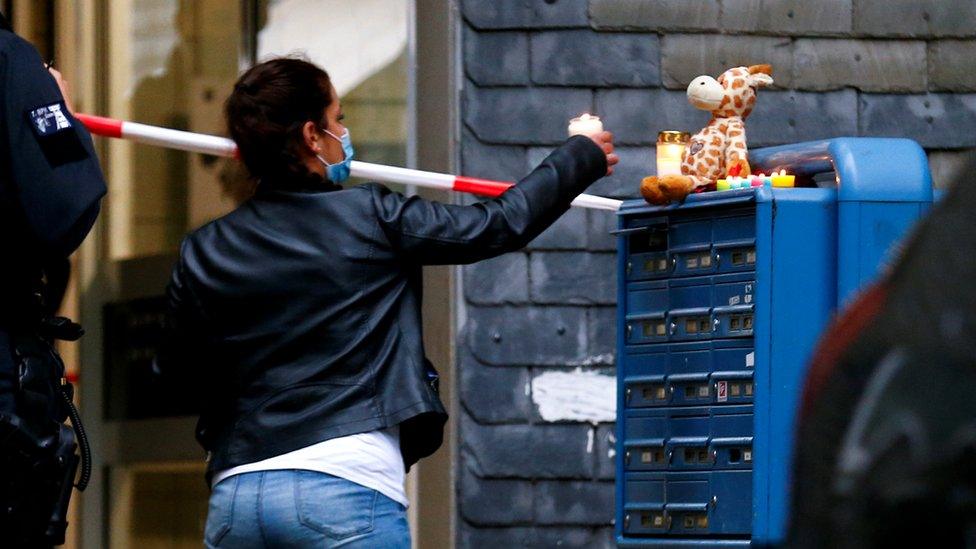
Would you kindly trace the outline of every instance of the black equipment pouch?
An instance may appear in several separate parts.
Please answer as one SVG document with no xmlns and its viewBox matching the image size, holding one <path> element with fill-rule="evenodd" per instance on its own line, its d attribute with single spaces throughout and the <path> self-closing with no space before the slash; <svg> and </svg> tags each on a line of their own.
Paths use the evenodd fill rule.
<svg viewBox="0 0 976 549">
<path fill-rule="evenodd" d="M 49 337 L 44 337 L 50 333 L 73 336 L 80 332 L 80 326 L 65 319 L 45 319 L 34 334 L 14 333 L 11 338 L 18 371 L 18 384 L 15 399 L 16 414 L 0 413 L 0 527 L 5 543 L 12 542 L 14 547 L 64 544 L 68 503 L 79 463 L 76 451 L 80 442 L 82 447 L 83 471 L 77 487 L 84 490 L 90 474 L 90 454 L 80 418 L 72 402 L 73 387 L 64 380 L 64 366 Z M 74 431 L 63 423 L 70 416 Z"/>
</svg>

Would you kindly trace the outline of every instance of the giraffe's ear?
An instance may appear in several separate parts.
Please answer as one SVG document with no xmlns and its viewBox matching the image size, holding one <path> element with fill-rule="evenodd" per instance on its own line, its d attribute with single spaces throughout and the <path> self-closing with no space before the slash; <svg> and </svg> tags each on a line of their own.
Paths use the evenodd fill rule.
<svg viewBox="0 0 976 549">
<path fill-rule="evenodd" d="M 769 64 L 760 64 L 758 65 L 753 65 L 748 67 L 749 74 L 760 74 L 772 75 L 772 66 Z"/>
</svg>

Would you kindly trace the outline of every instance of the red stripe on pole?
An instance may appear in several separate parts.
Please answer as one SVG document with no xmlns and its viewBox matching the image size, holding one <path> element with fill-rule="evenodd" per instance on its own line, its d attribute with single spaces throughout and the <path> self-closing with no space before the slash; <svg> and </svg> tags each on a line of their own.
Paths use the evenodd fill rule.
<svg viewBox="0 0 976 549">
<path fill-rule="evenodd" d="M 122 138 L 122 129 L 123 121 L 103 117 L 84 114 L 75 114 L 74 116 L 84 124 L 88 128 L 91 133 L 105 137 Z"/>
<path fill-rule="evenodd" d="M 453 186 L 453 190 L 461 192 L 465 192 L 483 196 L 494 197 L 500 196 L 504 192 L 513 185 L 512 183 L 489 180 L 463 176 L 456 176 Z"/>
</svg>

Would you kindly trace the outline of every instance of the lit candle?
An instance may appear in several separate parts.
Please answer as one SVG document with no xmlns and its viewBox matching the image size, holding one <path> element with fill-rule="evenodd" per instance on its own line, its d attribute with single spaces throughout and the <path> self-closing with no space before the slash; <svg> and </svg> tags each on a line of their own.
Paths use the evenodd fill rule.
<svg viewBox="0 0 976 549">
<path fill-rule="evenodd" d="M 682 157 L 687 143 L 690 137 L 688 133 L 676 131 L 660 131 L 658 137 L 656 149 L 657 176 L 674 175 L 681 175 L 681 169 Z"/>
<path fill-rule="evenodd" d="M 585 113 L 580 116 L 571 119 L 568 128 L 568 135 L 571 137 L 577 135 L 591 135 L 599 133 L 603 131 L 603 124 L 598 116 L 591 115 Z"/>
<path fill-rule="evenodd" d="M 786 175 L 785 170 L 781 169 L 779 172 L 775 172 L 772 176 L 772 187 L 795 187 L 795 175 Z"/>
</svg>

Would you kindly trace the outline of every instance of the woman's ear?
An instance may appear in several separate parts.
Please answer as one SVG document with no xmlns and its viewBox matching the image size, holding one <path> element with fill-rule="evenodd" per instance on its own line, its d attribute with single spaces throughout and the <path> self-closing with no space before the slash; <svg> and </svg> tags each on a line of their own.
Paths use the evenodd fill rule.
<svg viewBox="0 0 976 549">
<path fill-rule="evenodd" d="M 319 131 L 315 123 L 311 121 L 307 121 L 302 128 L 303 140 L 309 150 L 311 150 L 313 154 L 317 154 L 321 153 L 321 148 L 318 143 Z"/>
</svg>

